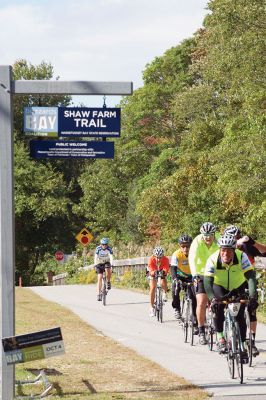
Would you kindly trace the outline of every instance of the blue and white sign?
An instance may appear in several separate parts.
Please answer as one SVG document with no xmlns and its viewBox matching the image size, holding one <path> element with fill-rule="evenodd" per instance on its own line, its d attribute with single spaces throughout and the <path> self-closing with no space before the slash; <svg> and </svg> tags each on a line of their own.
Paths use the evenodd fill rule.
<svg viewBox="0 0 266 400">
<path fill-rule="evenodd" d="M 73 159 L 84 158 L 88 159 L 93 158 L 114 158 L 114 142 L 94 141 L 68 141 L 62 140 L 58 141 L 54 140 L 44 140 L 46 141 L 30 140 L 30 156 L 33 158 L 69 158 Z"/>
<path fill-rule="evenodd" d="M 24 107 L 24 131 L 26 135 L 33 136 L 58 137 L 58 107 Z"/>
<path fill-rule="evenodd" d="M 121 123 L 120 118 L 120 108 L 101 108 L 61 107 L 58 109 L 59 131 L 59 136 L 68 137 L 74 137 L 78 136 L 83 137 L 120 137 L 120 127 Z"/>
<path fill-rule="evenodd" d="M 24 130 L 25 134 L 30 136 L 65 137 L 120 137 L 121 121 L 121 112 L 120 108 L 95 108 L 73 107 L 24 107 Z"/>
</svg>

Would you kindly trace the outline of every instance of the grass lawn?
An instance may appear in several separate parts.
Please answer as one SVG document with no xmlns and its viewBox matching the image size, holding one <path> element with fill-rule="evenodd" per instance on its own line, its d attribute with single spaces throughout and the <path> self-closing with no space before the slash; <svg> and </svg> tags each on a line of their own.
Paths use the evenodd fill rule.
<svg viewBox="0 0 266 400">
<path fill-rule="evenodd" d="M 172 400 L 198 400 L 205 399 L 209 396 L 203 391 L 161 367 L 157 364 L 139 355 L 135 352 L 119 344 L 88 325 L 67 309 L 57 304 L 46 301 L 26 288 L 16 288 L 16 335 L 61 326 L 66 351 L 66 355 L 16 365 L 16 379 L 34 378 L 42 368 L 46 373 L 53 387 L 49 398 L 80 400 L 88 399 L 97 400 L 124 400 L 128 399 L 137 400 L 153 399 Z M 29 394 L 38 394 L 43 390 L 40 385 L 23 386 L 16 387 L 16 394 L 22 395 Z"/>
</svg>

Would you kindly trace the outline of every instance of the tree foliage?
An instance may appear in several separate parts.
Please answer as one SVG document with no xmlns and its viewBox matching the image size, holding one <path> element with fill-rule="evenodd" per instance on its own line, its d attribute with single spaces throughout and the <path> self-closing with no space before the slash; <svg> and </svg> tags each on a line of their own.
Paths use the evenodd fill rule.
<svg viewBox="0 0 266 400">
<path fill-rule="evenodd" d="M 33 272 L 37 257 L 36 246 L 44 252 L 53 251 L 59 246 L 69 249 L 74 246 L 74 236 L 82 226 L 89 226 L 95 235 L 108 235 L 113 242 L 156 243 L 160 241 L 167 245 L 183 232 L 197 235 L 201 222 L 210 220 L 222 228 L 227 224 L 235 223 L 244 231 L 253 235 L 259 240 L 266 241 L 266 155 L 264 104 L 264 61 L 265 3 L 261 0 L 211 0 L 208 4 L 209 12 L 202 27 L 193 36 L 157 57 L 147 65 L 143 73 L 143 86 L 121 102 L 122 114 L 122 129 L 121 138 L 115 140 L 115 159 L 80 162 L 34 162 L 27 156 L 27 141 L 22 134 L 22 105 L 67 105 L 71 100 L 65 96 L 23 96 L 15 100 L 15 117 L 16 139 L 15 155 L 16 165 L 16 213 L 18 269 L 29 268 Z M 53 71 L 51 65 L 44 63 L 34 67 L 21 59 L 14 67 L 15 79 L 52 79 Z"/>
</svg>

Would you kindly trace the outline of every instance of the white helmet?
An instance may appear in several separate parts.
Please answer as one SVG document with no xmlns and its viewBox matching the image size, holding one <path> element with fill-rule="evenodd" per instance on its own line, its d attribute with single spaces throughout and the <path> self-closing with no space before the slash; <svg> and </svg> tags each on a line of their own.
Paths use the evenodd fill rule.
<svg viewBox="0 0 266 400">
<path fill-rule="evenodd" d="M 209 235 L 214 234 L 217 229 L 215 225 L 210 222 L 206 222 L 202 224 L 200 228 L 200 232 L 205 235 Z"/>
<path fill-rule="evenodd" d="M 236 244 L 237 242 L 234 236 L 229 234 L 225 234 L 219 239 L 218 240 L 218 246 L 221 248 L 225 248 L 234 249 L 236 248 Z"/>
<path fill-rule="evenodd" d="M 158 246 L 156 247 L 155 247 L 153 251 L 153 255 L 156 257 L 162 257 L 164 254 L 164 249 L 162 247 Z"/>
</svg>

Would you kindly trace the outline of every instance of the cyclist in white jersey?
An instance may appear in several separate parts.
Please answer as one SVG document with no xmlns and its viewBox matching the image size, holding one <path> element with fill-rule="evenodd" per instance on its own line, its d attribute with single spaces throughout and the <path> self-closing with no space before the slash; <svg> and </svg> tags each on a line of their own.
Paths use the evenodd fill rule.
<svg viewBox="0 0 266 400">
<path fill-rule="evenodd" d="M 96 248 L 95 252 L 94 261 L 96 271 L 98 276 L 97 291 L 97 300 L 101 302 L 101 293 L 103 273 L 104 271 L 106 272 L 107 284 L 107 289 L 110 290 L 111 288 L 111 277 L 113 261 L 113 253 L 112 248 L 108 245 L 109 241 L 108 238 L 102 238 L 100 242 L 100 245 Z"/>
</svg>

